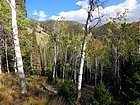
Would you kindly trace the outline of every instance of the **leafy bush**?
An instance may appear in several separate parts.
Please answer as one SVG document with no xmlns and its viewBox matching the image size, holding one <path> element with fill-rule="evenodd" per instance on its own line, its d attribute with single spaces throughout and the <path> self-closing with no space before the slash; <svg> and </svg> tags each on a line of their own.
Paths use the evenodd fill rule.
<svg viewBox="0 0 140 105">
<path fill-rule="evenodd" d="M 140 100 L 135 100 L 137 101 L 133 101 L 131 102 L 130 100 L 129 104 L 132 105 L 140 105 Z"/>
<path fill-rule="evenodd" d="M 60 95 L 64 97 L 64 98 L 73 102 L 76 100 L 76 90 L 74 86 L 70 80 L 68 80 L 64 81 L 64 82 L 60 88 L 59 87 L 58 94 Z"/>
<path fill-rule="evenodd" d="M 93 96 L 91 97 L 91 101 L 92 105 L 111 105 L 113 102 L 113 98 L 111 94 L 109 92 L 105 87 L 105 86 L 101 81 L 95 88 L 95 90 Z"/>
</svg>

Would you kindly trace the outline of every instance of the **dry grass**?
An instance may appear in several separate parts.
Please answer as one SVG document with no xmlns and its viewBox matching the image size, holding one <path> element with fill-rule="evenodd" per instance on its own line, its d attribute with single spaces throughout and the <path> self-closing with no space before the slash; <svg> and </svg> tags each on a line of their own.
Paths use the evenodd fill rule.
<svg viewBox="0 0 140 105">
<path fill-rule="evenodd" d="M 2 105 L 6 104 L 11 103 L 13 102 L 13 98 L 10 94 L 9 92 L 0 92 L 0 104 Z"/>
<path fill-rule="evenodd" d="M 47 101 L 47 97 L 46 99 L 45 97 L 41 99 L 29 97 L 23 102 L 23 105 L 46 105 Z"/>
<path fill-rule="evenodd" d="M 55 97 L 46 104 L 48 105 L 68 105 L 70 104 L 66 103 L 65 99 L 62 97 Z"/>
<path fill-rule="evenodd" d="M 19 80 L 18 75 L 12 75 L 4 74 L 0 74 L 0 105 L 46 105 L 46 104 L 48 100 L 48 95 L 47 91 L 43 90 L 43 87 L 42 89 L 41 84 L 46 85 L 47 85 L 46 78 L 42 77 L 34 76 L 26 76 L 27 87 L 28 89 L 28 93 L 27 95 L 23 95 L 20 93 L 21 87 L 20 89 L 20 84 Z"/>
<path fill-rule="evenodd" d="M 18 75 L 4 74 L 0 74 L 0 105 L 71 105 L 73 104 L 69 104 L 64 98 L 57 96 L 58 95 L 53 92 L 48 91 L 51 90 L 51 91 L 56 90 L 52 87 L 54 86 L 48 85 L 46 77 L 36 76 L 35 75 L 29 76 L 31 75 L 26 76 L 26 80 L 27 88 L 28 92 L 27 95 L 25 95 L 21 94 L 21 89 Z M 49 89 L 44 88 L 45 85 Z M 60 81 L 59 81 L 60 83 L 62 82 Z"/>
</svg>

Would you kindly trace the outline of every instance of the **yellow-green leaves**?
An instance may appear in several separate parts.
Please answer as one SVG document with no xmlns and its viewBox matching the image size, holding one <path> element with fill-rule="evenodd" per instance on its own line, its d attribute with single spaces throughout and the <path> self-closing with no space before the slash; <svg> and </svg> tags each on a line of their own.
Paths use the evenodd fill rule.
<svg viewBox="0 0 140 105">
<path fill-rule="evenodd" d="M 1 1 L 0 4 L 0 23 L 2 27 L 1 28 L 5 29 L 3 30 L 11 31 L 11 10 L 9 4 L 5 1 Z"/>
<path fill-rule="evenodd" d="M 29 25 L 29 23 L 27 19 L 25 17 L 25 13 L 21 10 L 17 10 L 17 18 L 18 28 L 22 30 L 26 30 Z"/>
</svg>

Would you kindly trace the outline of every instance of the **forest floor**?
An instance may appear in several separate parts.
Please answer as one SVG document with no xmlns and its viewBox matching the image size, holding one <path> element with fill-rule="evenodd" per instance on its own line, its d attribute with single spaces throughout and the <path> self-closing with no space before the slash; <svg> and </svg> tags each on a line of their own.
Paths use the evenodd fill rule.
<svg viewBox="0 0 140 105">
<path fill-rule="evenodd" d="M 72 104 L 68 104 L 63 98 L 58 96 L 57 93 L 57 89 L 56 85 L 49 85 L 49 82 L 47 82 L 47 78 L 45 77 L 33 75 L 26 75 L 26 79 L 27 89 L 28 93 L 25 95 L 21 94 L 21 89 L 18 75 L 14 74 L 15 75 L 9 74 L 0 74 L 0 105 L 70 105 Z M 93 92 L 93 87 L 91 86 L 85 85 L 82 90 L 84 95 L 83 94 L 81 105 L 88 105 L 88 104 L 90 100 L 88 97 L 90 97 Z"/>
<path fill-rule="evenodd" d="M 94 86 L 92 85 L 86 85 L 88 84 L 84 85 L 82 88 L 82 92 L 81 103 L 83 105 L 89 105 L 90 99 L 92 97 L 94 90 Z"/>
<path fill-rule="evenodd" d="M 28 93 L 25 95 L 21 94 L 21 91 L 19 79 L 18 75 L 16 75 L 0 74 L 0 105 L 59 105 L 54 102 L 57 100 L 53 99 L 55 96 L 56 98 L 57 91 L 47 83 L 47 78 L 39 76 L 34 76 L 36 75 L 30 76 L 26 76 L 26 80 L 27 88 Z M 52 97 L 53 95 L 53 98 Z"/>
</svg>

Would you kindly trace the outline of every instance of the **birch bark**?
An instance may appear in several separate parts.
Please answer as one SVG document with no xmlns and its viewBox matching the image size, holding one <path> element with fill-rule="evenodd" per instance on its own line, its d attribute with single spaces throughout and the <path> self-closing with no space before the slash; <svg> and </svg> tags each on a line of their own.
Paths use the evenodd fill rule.
<svg viewBox="0 0 140 105">
<path fill-rule="evenodd" d="M 18 74 L 20 79 L 22 91 L 20 92 L 24 94 L 27 93 L 26 83 L 23 67 L 23 63 L 21 53 L 20 47 L 18 34 L 18 30 L 16 18 L 16 4 L 15 0 L 7 0 L 7 1 L 11 7 L 12 11 L 12 22 L 13 34 L 14 48 L 16 59 L 17 64 Z"/>
<path fill-rule="evenodd" d="M 78 93 L 77 97 L 77 101 L 80 101 L 81 95 L 81 90 L 82 80 L 83 70 L 85 57 L 85 53 L 87 41 L 89 32 L 89 28 L 90 20 L 91 12 L 88 12 L 88 16 L 86 21 L 85 30 L 85 35 L 83 41 L 82 49 L 81 54 L 80 64 L 80 68 L 78 76 L 78 84 L 77 89 Z"/>
<path fill-rule="evenodd" d="M 66 68 L 67 58 L 67 52 L 68 46 L 66 46 L 65 55 L 64 61 L 63 72 L 62 79 L 63 77 L 63 81 L 64 83 L 65 75 Z"/>
<path fill-rule="evenodd" d="M 86 46 L 88 38 L 88 36 L 90 28 L 90 22 L 95 20 L 98 19 L 100 20 L 100 15 L 101 15 L 99 11 L 99 4 L 98 6 L 99 0 L 95 1 L 93 0 L 89 0 L 89 7 L 87 7 L 87 11 L 88 11 L 85 27 L 85 35 L 83 41 L 81 53 L 80 66 L 78 77 L 77 94 L 78 92 L 77 97 L 77 101 L 80 101 L 81 95 L 81 89 L 82 79 L 83 71 L 85 56 Z M 98 8 L 98 13 L 99 17 L 98 15 L 97 17 L 93 19 L 93 18 L 92 14 L 93 16 L 93 11 L 95 11 L 95 8 Z M 94 26 L 96 26 L 99 22 L 98 20 Z"/>
<path fill-rule="evenodd" d="M 5 54 L 6 62 L 6 66 L 8 74 L 10 73 L 9 68 L 9 67 L 8 54 L 7 43 L 7 39 L 5 37 Z"/>
<path fill-rule="evenodd" d="M 95 87 L 97 85 L 97 81 L 98 69 L 98 58 L 99 57 L 95 56 Z"/>
<path fill-rule="evenodd" d="M 53 78 L 55 81 L 56 74 L 56 70 L 57 58 L 57 49 L 56 40 L 54 40 L 54 63 L 53 74 Z"/>
</svg>

